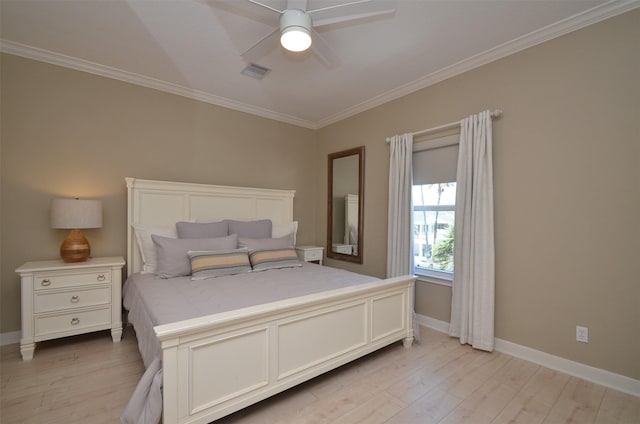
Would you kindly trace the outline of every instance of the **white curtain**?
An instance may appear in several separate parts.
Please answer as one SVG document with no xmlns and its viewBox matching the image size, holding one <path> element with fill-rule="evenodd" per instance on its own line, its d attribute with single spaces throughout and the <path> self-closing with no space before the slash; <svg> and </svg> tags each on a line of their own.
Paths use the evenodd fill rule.
<svg viewBox="0 0 640 424">
<path fill-rule="evenodd" d="M 461 121 L 461 130 L 457 171 L 454 260 L 454 274 L 451 318 L 449 332 L 450 336 L 459 337 L 461 344 L 469 344 L 478 349 L 492 351 L 494 346 L 494 295 L 495 287 L 493 195 L 492 155 L 492 124 L 490 112 L 484 111 L 477 115 L 473 115 Z"/>
<path fill-rule="evenodd" d="M 390 144 L 389 192 L 388 215 L 387 260 L 387 278 L 405 275 L 413 274 L 412 235 L 412 204 L 411 200 L 412 184 L 412 160 L 413 138 L 412 134 L 391 136 L 388 140 Z"/>
</svg>

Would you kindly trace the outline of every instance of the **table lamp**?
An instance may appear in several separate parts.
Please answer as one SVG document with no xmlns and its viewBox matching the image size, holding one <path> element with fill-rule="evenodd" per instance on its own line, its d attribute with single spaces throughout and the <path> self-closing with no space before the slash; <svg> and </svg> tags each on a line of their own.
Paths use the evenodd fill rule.
<svg viewBox="0 0 640 424">
<path fill-rule="evenodd" d="M 63 242 L 60 248 L 60 255 L 64 262 L 85 262 L 90 255 L 91 251 L 89 243 L 80 230 L 85 229 L 102 227 L 102 203 L 98 200 L 87 200 L 63 198 L 57 198 L 52 200 L 50 213 L 51 227 L 58 229 L 69 229 L 71 230 L 66 238 Z"/>
</svg>

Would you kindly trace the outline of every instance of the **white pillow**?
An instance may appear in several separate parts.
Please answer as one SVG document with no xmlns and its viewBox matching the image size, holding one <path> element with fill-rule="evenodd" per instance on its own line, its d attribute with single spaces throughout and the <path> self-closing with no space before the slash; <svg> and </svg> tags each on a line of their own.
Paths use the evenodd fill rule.
<svg viewBox="0 0 640 424">
<path fill-rule="evenodd" d="M 272 224 L 272 238 L 280 238 L 288 235 L 293 234 L 293 242 L 295 247 L 296 241 L 296 236 L 298 225 L 298 221 L 293 221 L 286 224 Z"/>
<path fill-rule="evenodd" d="M 155 273 L 157 266 L 157 260 L 155 246 L 151 237 L 152 234 L 170 238 L 177 238 L 177 233 L 175 225 L 170 227 L 158 227 L 140 224 L 132 224 L 136 235 L 137 242 L 143 262 L 142 274 Z"/>
</svg>

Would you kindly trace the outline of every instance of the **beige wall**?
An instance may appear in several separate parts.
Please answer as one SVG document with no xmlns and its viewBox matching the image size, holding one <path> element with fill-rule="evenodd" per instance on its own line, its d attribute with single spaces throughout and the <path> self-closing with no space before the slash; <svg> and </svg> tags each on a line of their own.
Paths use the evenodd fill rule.
<svg viewBox="0 0 640 424">
<path fill-rule="evenodd" d="M 364 261 L 362 265 L 329 260 L 327 264 L 382 277 L 385 273 L 388 167 L 386 136 L 440 125 L 487 108 L 504 108 L 505 116 L 494 124 L 494 142 L 497 288 L 496 333 L 497 337 L 640 380 L 640 260 L 640 113 L 639 58 L 640 12 L 636 10 L 490 64 L 315 132 L 112 80 L 6 55 L 2 55 L 1 157 L 1 332 L 19 330 L 19 285 L 13 270 L 23 261 L 54 257 L 65 232 L 48 228 L 47 211 L 51 197 L 76 195 L 104 199 L 105 228 L 87 231 L 96 255 L 125 255 L 125 176 L 182 181 L 297 189 L 294 215 L 300 222 L 299 242 L 324 244 L 326 235 L 327 153 L 362 145 L 366 145 Z M 447 322 L 451 293 L 448 287 L 417 283 L 417 312 Z M 575 325 L 587 325 L 590 330 L 590 344 L 575 343 Z"/>
<path fill-rule="evenodd" d="M 104 203 L 104 228 L 85 232 L 92 245 L 93 256 L 126 255 L 126 193 L 124 177 L 130 177 L 216 184 L 295 189 L 294 216 L 300 223 L 298 241 L 311 245 L 315 240 L 317 174 L 308 170 L 317 168 L 316 134 L 312 131 L 121 82 L 9 55 L 3 55 L 1 66 L 1 229 L 1 333 L 20 329 L 20 297 L 19 280 L 13 270 L 25 261 L 55 258 L 65 230 L 51 230 L 48 225 L 49 202 L 55 196 L 76 196 L 102 199 Z"/>
<path fill-rule="evenodd" d="M 326 154 L 359 145 L 366 145 L 364 263 L 360 265 L 328 260 L 329 265 L 385 277 L 388 155 L 387 136 L 437 126 L 489 108 L 503 108 L 504 118 L 494 122 L 494 171 L 496 251 L 496 337 L 640 380 L 640 173 L 640 10 L 636 10 L 492 63 L 320 130 L 320 177 L 317 203 L 321 206 L 326 194 Z M 451 289 L 419 281 L 417 289 L 417 313 L 449 322 Z M 575 325 L 589 326 L 589 344 L 575 342 Z M 322 241 L 326 223 L 319 219 L 315 238 Z M 326 212 L 319 207 L 319 217 Z"/>
</svg>

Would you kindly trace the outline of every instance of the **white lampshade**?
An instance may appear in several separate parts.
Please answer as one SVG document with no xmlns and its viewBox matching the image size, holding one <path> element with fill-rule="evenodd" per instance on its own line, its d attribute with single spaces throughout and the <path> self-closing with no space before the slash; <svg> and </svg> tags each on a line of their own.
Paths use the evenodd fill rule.
<svg viewBox="0 0 640 424">
<path fill-rule="evenodd" d="M 280 19 L 281 36 L 280 41 L 282 46 L 289 51 L 298 52 L 306 50 L 311 46 L 312 40 L 310 34 L 312 24 L 310 16 L 306 13 L 300 10 L 295 9 L 285 10 Z"/>
<path fill-rule="evenodd" d="M 102 204 L 100 200 L 88 200 L 55 198 L 51 203 L 50 219 L 51 227 L 61 229 L 78 229 L 101 228 L 103 219 L 102 208 Z"/>
</svg>

